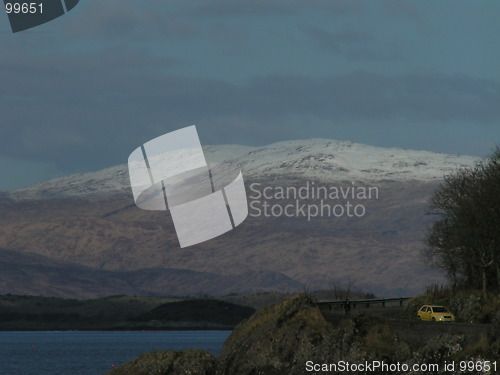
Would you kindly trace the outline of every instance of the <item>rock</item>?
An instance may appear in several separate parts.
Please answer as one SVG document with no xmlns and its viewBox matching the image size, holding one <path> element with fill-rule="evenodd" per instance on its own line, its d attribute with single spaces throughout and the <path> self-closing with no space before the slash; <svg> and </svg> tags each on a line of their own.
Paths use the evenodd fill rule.
<svg viewBox="0 0 500 375">
<path fill-rule="evenodd" d="M 205 351 L 195 350 L 180 352 L 155 352 L 147 353 L 115 370 L 106 375 L 293 375 L 324 372 L 332 374 L 340 374 L 348 372 L 353 375 L 366 374 L 366 371 L 352 368 L 348 370 L 332 369 L 325 369 L 321 366 L 336 365 L 340 363 L 360 364 L 381 361 L 387 364 L 404 363 L 408 364 L 433 363 L 442 364 L 446 361 L 467 360 L 471 358 L 497 358 L 500 353 L 500 342 L 495 338 L 499 335 L 483 336 L 480 341 L 467 344 L 466 335 L 455 332 L 442 334 L 436 329 L 422 331 L 423 323 L 412 325 L 408 324 L 394 328 L 386 321 L 375 317 L 365 316 L 339 317 L 323 312 L 306 296 L 297 296 L 258 311 L 247 320 L 239 324 L 224 344 L 220 357 L 217 359 Z M 399 339 L 395 333 L 398 329 L 415 330 L 417 334 L 427 335 L 424 343 L 419 345 Z M 417 375 L 455 374 L 455 372 L 411 372 Z M 381 369 L 373 369 L 369 373 L 380 375 L 388 373 Z M 395 371 L 394 374 L 402 375 L 408 372 Z M 429 323 L 433 327 L 447 328 L 448 326 L 433 325 Z M 316 366 L 312 371 L 311 364 Z"/>
<path fill-rule="evenodd" d="M 186 350 L 184 351 L 154 351 L 143 354 L 137 358 L 123 365 L 116 369 L 110 371 L 105 375 L 215 375 L 216 363 L 216 358 L 205 350 Z"/>
<path fill-rule="evenodd" d="M 219 361 L 217 375 L 287 375 L 304 374 L 306 361 L 312 361 L 322 363 L 333 361 L 338 353 L 342 351 L 350 351 L 352 356 L 362 358 L 364 353 L 355 342 L 350 340 L 351 336 L 343 338 L 344 334 L 336 331 L 324 318 L 318 308 L 307 297 L 299 296 L 259 311 L 248 320 L 239 325 L 225 343 Z M 348 331 L 354 327 L 343 327 Z"/>
<path fill-rule="evenodd" d="M 442 334 L 444 335 L 439 335 L 429 340 L 428 344 L 421 348 L 415 358 L 417 358 L 417 363 L 441 363 L 452 358 L 464 348 L 464 335 L 450 334 Z"/>
</svg>

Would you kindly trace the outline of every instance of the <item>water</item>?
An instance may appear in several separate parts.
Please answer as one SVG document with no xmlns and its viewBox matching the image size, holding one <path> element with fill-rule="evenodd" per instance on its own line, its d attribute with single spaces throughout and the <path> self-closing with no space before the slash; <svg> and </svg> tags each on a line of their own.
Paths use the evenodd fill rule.
<svg viewBox="0 0 500 375">
<path fill-rule="evenodd" d="M 0 375 L 101 375 L 112 368 L 112 365 L 118 366 L 135 358 L 145 352 L 153 350 L 180 350 L 198 348 L 205 349 L 215 355 L 219 354 L 224 342 L 229 335 L 231 331 L 173 331 L 93 332 L 65 331 L 61 332 L 0 332 Z"/>
</svg>

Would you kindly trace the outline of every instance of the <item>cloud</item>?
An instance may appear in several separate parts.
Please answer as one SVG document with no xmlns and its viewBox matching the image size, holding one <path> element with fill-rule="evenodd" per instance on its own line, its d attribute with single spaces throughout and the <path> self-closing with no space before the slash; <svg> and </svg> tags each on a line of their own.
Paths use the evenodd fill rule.
<svg viewBox="0 0 500 375">
<path fill-rule="evenodd" d="M 376 40 L 373 36 L 365 32 L 344 30 L 336 33 L 330 32 L 320 27 L 308 25 L 303 25 L 301 28 L 303 32 L 316 42 L 319 47 L 334 51 L 339 51 L 354 44 L 359 44 L 372 43 Z"/>
<path fill-rule="evenodd" d="M 400 60 L 400 53 L 398 48 L 393 44 L 379 41 L 374 35 L 365 31 L 352 30 L 346 29 L 335 32 L 329 31 L 317 26 L 307 25 L 302 25 L 300 28 L 303 33 L 312 40 L 319 49 L 341 55 L 352 61 L 375 61 L 396 60 Z"/>
<path fill-rule="evenodd" d="M 384 9 L 392 13 L 397 16 L 402 16 L 406 18 L 413 19 L 421 19 L 423 15 L 421 11 L 417 7 L 414 3 L 408 1 L 394 0 L 383 0 L 382 5 Z"/>
<path fill-rule="evenodd" d="M 98 37 L 107 40 L 126 36 L 133 41 L 146 41 L 166 39 L 179 40 L 186 40 L 201 35 L 203 31 L 199 24 L 191 17 L 185 16 L 178 12 L 170 11 L 177 6 L 171 2 L 167 4 L 156 0 L 143 0 L 139 2 L 118 0 L 109 0 L 105 1 L 91 1 L 78 7 L 78 13 L 73 16 L 72 22 L 68 24 L 66 32 L 74 38 L 81 39 Z"/>
<path fill-rule="evenodd" d="M 413 35 L 417 24 L 434 25 L 426 19 L 413 22 L 418 15 L 413 8 L 389 0 L 374 12 L 367 1 L 238 0 L 191 1 L 185 2 L 147 0 L 136 2 L 87 0 L 67 16 L 39 30 L 19 35 L 3 34 L 0 52 L 0 155 L 18 160 L 38 160 L 66 173 L 96 169 L 124 162 L 132 149 L 154 137 L 191 124 L 197 124 L 204 144 L 241 143 L 260 145 L 291 138 L 338 137 L 382 145 L 411 146 L 410 142 L 422 149 L 432 142 L 434 149 L 477 154 L 482 140 L 489 142 L 498 132 L 500 84 L 492 78 L 494 49 L 489 47 L 485 56 L 466 44 L 452 45 L 458 39 L 436 39 L 430 44 L 424 35 Z M 399 53 L 401 44 L 408 60 L 401 60 Z M 492 25 L 484 35 L 495 37 Z M 446 22 L 436 26 L 446 28 Z"/>
<path fill-rule="evenodd" d="M 333 124 L 348 124 L 352 135 L 363 132 L 367 123 L 385 133 L 396 122 L 413 125 L 429 123 L 470 123 L 471 128 L 488 128 L 500 120 L 500 86 L 498 82 L 464 75 L 418 74 L 384 75 L 359 71 L 319 79 L 295 75 L 266 75 L 237 85 L 222 80 L 175 76 L 154 68 L 169 63 L 151 55 L 134 53 L 135 58 L 123 62 L 123 66 L 100 61 L 100 54 L 80 59 L 68 56 L 48 61 L 42 55 L 15 69 L 14 62 L 24 60 L 17 56 L 0 61 L 0 110 L 2 114 L 0 148 L 3 155 L 15 158 L 31 158 L 56 165 L 58 170 L 67 171 L 98 168 L 123 162 L 131 149 L 148 140 L 169 131 L 192 124 L 200 125 L 202 137 L 211 143 L 245 143 L 264 144 L 287 138 L 329 137 Z M 148 64 L 153 68 L 147 70 L 134 68 Z M 125 58 L 129 52 L 125 47 L 121 52 Z M 309 121 L 312 125 L 302 126 Z"/>
<path fill-rule="evenodd" d="M 335 1 L 327 0 L 318 0 L 306 2 L 299 0 L 215 0 L 211 1 L 193 1 L 196 4 L 194 13 L 199 15 L 220 16 L 270 16 L 298 14 L 309 11 L 327 11 L 337 15 L 348 14 L 354 14 L 366 11 L 362 1 L 356 0 L 339 0 Z"/>
<path fill-rule="evenodd" d="M 160 2 L 156 0 L 144 0 L 140 2 L 118 0 L 96 1 L 89 0 L 79 8 L 79 12 L 72 17 L 64 26 L 60 38 L 69 37 L 72 43 L 87 42 L 92 39 L 92 44 L 98 46 L 113 45 L 120 40 L 122 44 L 126 42 L 129 46 L 140 46 L 163 50 L 167 45 L 176 51 L 184 43 L 204 41 L 204 46 L 208 43 L 220 44 L 232 50 L 236 47 L 243 45 L 249 37 L 249 33 L 245 25 L 234 25 L 216 20 L 209 20 L 198 17 L 190 10 L 197 1 L 192 3 L 166 2 Z"/>
<path fill-rule="evenodd" d="M 484 122 L 491 122 L 500 119 L 500 110 L 494 103 L 500 99 L 500 86 L 498 82 L 459 75 L 431 74 L 424 75 L 408 74 L 389 76 L 358 71 L 353 73 L 320 79 L 309 79 L 305 77 L 281 76 L 267 77 L 253 81 L 249 89 L 259 97 L 259 108 L 261 112 L 308 113 L 324 116 L 339 120 L 370 119 L 377 121 L 398 117 L 416 120 L 464 120 Z"/>
<path fill-rule="evenodd" d="M 132 47 L 125 44 L 116 44 L 109 47 L 103 47 L 91 52 L 66 54 L 63 58 L 56 53 L 49 53 L 42 51 L 38 53 L 20 48 L 10 48 L 0 60 L 0 75 L 9 75 L 15 73 L 19 75 L 19 81 L 13 87 L 21 88 L 21 83 L 26 80 L 22 78 L 27 74 L 35 75 L 39 77 L 44 76 L 50 79 L 73 75 L 86 74 L 93 72 L 100 74 L 135 69 L 147 69 L 166 68 L 186 63 L 178 58 L 155 55 L 146 47 Z M 27 80 L 26 85 L 30 86 L 31 82 Z"/>
<path fill-rule="evenodd" d="M 216 0 L 208 2 L 202 1 L 196 8 L 194 13 L 200 15 L 222 16 L 247 15 L 255 16 L 288 14 L 292 13 L 295 1 L 284 2 L 286 1 L 261 0 Z"/>
</svg>

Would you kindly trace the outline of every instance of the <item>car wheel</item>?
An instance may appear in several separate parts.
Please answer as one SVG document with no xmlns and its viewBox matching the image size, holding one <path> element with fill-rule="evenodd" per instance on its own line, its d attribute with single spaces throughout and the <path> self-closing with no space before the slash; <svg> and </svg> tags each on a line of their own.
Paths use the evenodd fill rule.
<svg viewBox="0 0 500 375">
<path fill-rule="evenodd" d="M 436 320 L 433 316 L 432 321 L 435 322 L 436 322 Z"/>
</svg>

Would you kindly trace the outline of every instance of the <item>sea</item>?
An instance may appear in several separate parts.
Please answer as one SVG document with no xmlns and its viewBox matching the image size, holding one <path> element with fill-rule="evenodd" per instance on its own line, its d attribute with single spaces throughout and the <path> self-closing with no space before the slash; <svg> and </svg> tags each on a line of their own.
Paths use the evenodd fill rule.
<svg viewBox="0 0 500 375">
<path fill-rule="evenodd" d="M 154 350 L 165 350 L 204 349 L 215 355 L 219 355 L 224 342 L 230 334 L 230 331 L 59 331 L 54 332 L 0 332 L 0 375 L 101 375 L 137 357 L 142 353 Z"/>
</svg>

